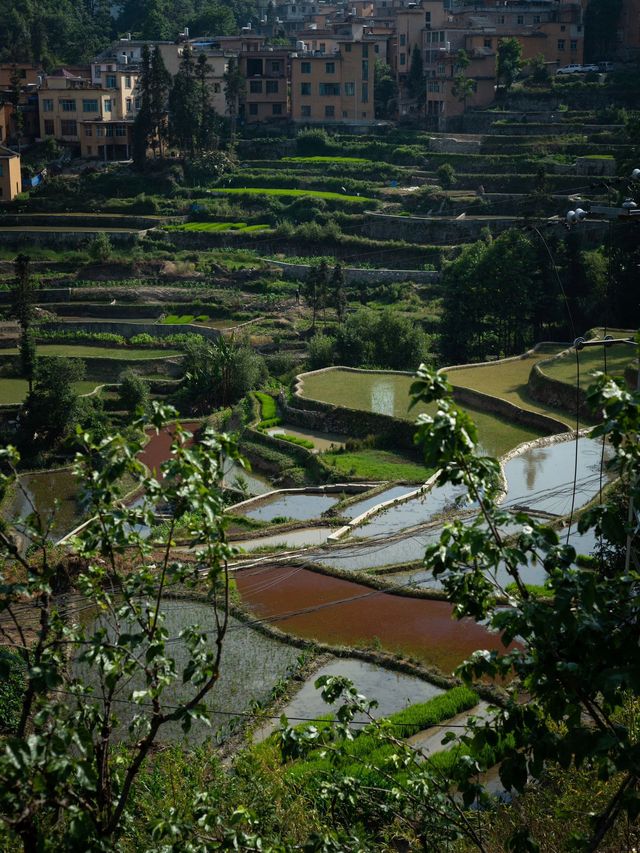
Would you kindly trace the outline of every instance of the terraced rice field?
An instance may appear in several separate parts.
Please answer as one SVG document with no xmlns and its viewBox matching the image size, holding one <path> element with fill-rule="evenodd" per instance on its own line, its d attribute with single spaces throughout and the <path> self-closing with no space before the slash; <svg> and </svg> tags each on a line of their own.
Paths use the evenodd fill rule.
<svg viewBox="0 0 640 853">
<path fill-rule="evenodd" d="M 15 378 L 0 378 L 0 405 L 16 405 L 21 404 L 26 397 L 28 392 L 28 384 L 26 380 Z M 100 383 L 95 380 L 85 380 L 73 384 L 75 389 L 80 394 L 86 394 L 92 392 Z"/>
<path fill-rule="evenodd" d="M 302 396 L 339 406 L 387 415 L 412 421 L 419 412 L 435 411 L 435 407 L 418 406 L 409 413 L 409 390 L 413 380 L 413 375 L 388 372 L 353 371 L 336 368 L 328 371 L 305 375 Z M 494 456 L 499 456 L 521 443 L 540 437 L 541 433 L 534 429 L 515 424 L 491 414 L 467 407 L 477 426 L 483 451 Z"/>
<path fill-rule="evenodd" d="M 182 355 L 181 351 L 173 349 L 144 349 L 122 348 L 69 344 L 46 344 L 39 345 L 37 351 L 39 356 L 60 356 L 74 358 L 103 358 L 126 361 L 165 358 L 173 357 Z M 12 348 L 1 351 L 0 359 L 4 356 L 18 354 L 18 348 Z"/>
<path fill-rule="evenodd" d="M 593 371 L 605 371 L 611 375 L 616 376 L 624 375 L 625 368 L 632 362 L 636 355 L 637 349 L 635 344 L 619 344 L 611 348 L 595 347 L 579 351 L 580 387 L 585 390 L 593 383 Z M 551 378 L 574 386 L 576 382 L 576 361 L 575 352 L 573 350 L 557 359 L 541 365 L 541 369 L 545 375 Z"/>
</svg>

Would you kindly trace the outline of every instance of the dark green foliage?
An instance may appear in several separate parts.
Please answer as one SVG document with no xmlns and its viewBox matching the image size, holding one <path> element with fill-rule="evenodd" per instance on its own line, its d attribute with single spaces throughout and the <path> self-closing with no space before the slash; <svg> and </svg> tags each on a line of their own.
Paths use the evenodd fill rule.
<svg viewBox="0 0 640 853">
<path fill-rule="evenodd" d="M 132 415 L 139 414 L 137 415 L 145 414 L 149 408 L 150 402 L 149 386 L 147 382 L 137 373 L 133 369 L 128 369 L 122 373 L 119 379 L 119 386 L 118 390 L 119 404 L 125 411 Z"/>
<path fill-rule="evenodd" d="M 307 349 L 307 358 L 309 369 L 314 370 L 324 368 L 333 364 L 335 345 L 335 339 L 329 336 L 321 334 L 316 334 L 310 339 Z"/>
<path fill-rule="evenodd" d="M 366 309 L 361 309 L 347 317 L 336 333 L 334 351 L 334 363 L 360 367 L 376 367 L 400 370 L 408 369 L 414 363 L 426 360 L 429 354 L 429 342 L 419 326 L 390 308 L 385 308 L 380 314 Z"/>
<path fill-rule="evenodd" d="M 32 328 L 35 314 L 35 304 L 34 283 L 31 276 L 29 258 L 21 254 L 15 259 L 15 269 L 16 281 L 11 294 L 11 312 L 20 326 L 20 335 L 19 348 L 21 363 L 21 375 L 28 381 L 29 391 L 31 391 L 36 364 L 36 339 Z"/>
<path fill-rule="evenodd" d="M 522 66 L 522 47 L 519 41 L 514 37 L 501 38 L 498 43 L 497 62 L 496 67 L 498 82 L 502 84 L 505 90 L 509 90 L 515 81 Z"/>
<path fill-rule="evenodd" d="M 254 394 L 260 405 L 260 414 L 262 421 L 268 421 L 276 418 L 278 410 L 275 398 L 271 395 L 264 392 L 255 391 Z"/>
<path fill-rule="evenodd" d="M 19 721 L 25 684 L 25 666 L 19 655 L 4 648 L 0 648 L 0 734 L 5 735 L 12 734 L 16 729 Z"/>
<path fill-rule="evenodd" d="M 259 385 L 266 372 L 263 360 L 249 347 L 221 337 L 212 342 L 195 335 L 185 346 L 185 376 L 182 389 L 182 396 L 193 411 L 206 413 L 213 409 L 226 406 L 238 400 L 250 390 Z"/>
<path fill-rule="evenodd" d="M 426 85 L 424 77 L 424 66 L 420 46 L 416 44 L 413 48 L 410 64 L 409 72 L 407 76 L 406 84 L 409 95 L 420 103 L 423 103 L 426 97 Z"/>
<path fill-rule="evenodd" d="M 385 119 L 393 118 L 397 108 L 397 84 L 390 67 L 383 60 L 376 60 L 374 74 L 374 98 L 376 118 Z"/>
<path fill-rule="evenodd" d="M 49 448 L 69 434 L 78 421 L 78 395 L 73 386 L 77 382 L 83 379 L 85 371 L 84 363 L 81 359 L 58 357 L 43 357 L 38 359 L 33 388 L 25 400 L 22 415 L 23 428 L 21 437 L 25 447 L 33 451 L 35 447 Z"/>
</svg>

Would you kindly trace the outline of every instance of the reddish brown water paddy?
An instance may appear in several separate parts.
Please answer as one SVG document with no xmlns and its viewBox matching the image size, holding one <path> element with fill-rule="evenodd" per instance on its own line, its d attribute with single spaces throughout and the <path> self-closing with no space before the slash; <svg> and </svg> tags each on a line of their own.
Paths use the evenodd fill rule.
<svg viewBox="0 0 640 853">
<path fill-rule="evenodd" d="M 138 457 L 140 461 L 144 463 L 153 474 L 157 475 L 160 465 L 171 457 L 171 445 L 175 437 L 175 425 L 171 424 L 163 429 L 158 433 L 153 432 L 144 448 Z M 201 424 L 199 421 L 181 423 L 185 430 L 194 433 L 200 428 Z"/>
<path fill-rule="evenodd" d="M 378 641 L 385 650 L 413 657 L 449 673 L 476 649 L 505 650 L 500 637 L 470 620 L 453 620 L 451 605 L 446 602 L 400 596 L 374 590 L 363 585 L 292 566 L 262 567 L 238 571 L 235 577 L 238 590 L 245 604 L 257 615 L 287 633 L 333 645 L 370 646 Z"/>
</svg>

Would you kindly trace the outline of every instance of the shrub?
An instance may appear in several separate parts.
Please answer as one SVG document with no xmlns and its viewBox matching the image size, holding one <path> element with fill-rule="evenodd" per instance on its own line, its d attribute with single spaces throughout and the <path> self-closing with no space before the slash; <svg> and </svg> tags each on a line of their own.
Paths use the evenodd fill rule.
<svg viewBox="0 0 640 853">
<path fill-rule="evenodd" d="M 336 339 L 323 334 L 316 334 L 310 341 L 308 347 L 308 367 L 313 370 L 327 367 L 333 364 L 335 341 Z"/>
<path fill-rule="evenodd" d="M 88 250 L 90 256 L 94 261 L 105 262 L 112 255 L 112 245 L 108 235 L 104 232 L 101 232 L 90 242 Z"/>
</svg>

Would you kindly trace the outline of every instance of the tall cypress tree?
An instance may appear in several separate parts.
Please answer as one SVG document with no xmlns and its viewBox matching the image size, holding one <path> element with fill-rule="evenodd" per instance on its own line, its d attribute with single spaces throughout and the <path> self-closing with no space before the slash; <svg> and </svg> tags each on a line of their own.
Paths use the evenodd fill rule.
<svg viewBox="0 0 640 853">
<path fill-rule="evenodd" d="M 207 77 L 211 70 L 205 54 L 201 53 L 198 58 L 195 69 L 199 105 L 198 126 L 198 135 L 197 144 L 200 151 L 209 150 L 217 147 L 217 141 L 215 131 L 216 112 L 209 100 L 209 91 Z"/>
<path fill-rule="evenodd" d="M 194 118 L 198 116 L 199 102 L 198 91 L 193 54 L 188 43 L 184 48 L 178 72 L 175 77 L 169 100 L 169 128 L 171 137 L 179 147 L 184 155 L 188 153 L 192 158 L 195 153 L 196 136 L 198 128 Z"/>
<path fill-rule="evenodd" d="M 142 48 L 141 69 L 138 81 L 140 96 L 140 106 L 134 122 L 133 131 L 133 158 L 135 167 L 140 170 L 144 169 L 149 143 L 153 129 L 151 111 L 151 56 L 149 47 L 146 43 Z"/>
<path fill-rule="evenodd" d="M 164 143 L 167 138 L 167 111 L 169 94 L 171 83 L 171 77 L 165 66 L 159 46 L 156 46 L 151 57 L 150 69 L 149 96 L 150 115 L 152 134 L 158 142 L 160 156 L 164 156 Z"/>
<path fill-rule="evenodd" d="M 30 271 L 30 262 L 27 256 L 21 254 L 16 257 L 14 266 L 15 270 L 16 282 L 11 295 L 11 310 L 20 327 L 20 336 L 19 349 L 21 361 L 22 375 L 28 382 L 29 392 L 31 392 L 35 370 L 36 354 L 35 337 L 32 327 L 34 319 L 34 286 Z"/>
</svg>

